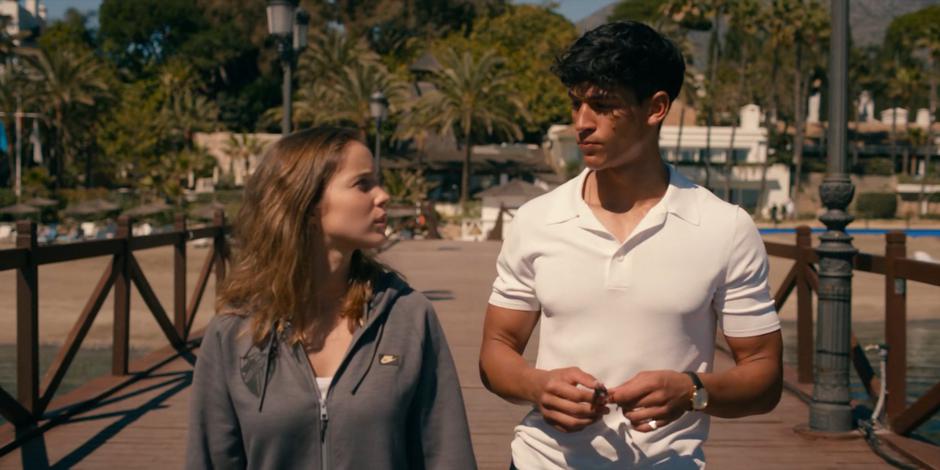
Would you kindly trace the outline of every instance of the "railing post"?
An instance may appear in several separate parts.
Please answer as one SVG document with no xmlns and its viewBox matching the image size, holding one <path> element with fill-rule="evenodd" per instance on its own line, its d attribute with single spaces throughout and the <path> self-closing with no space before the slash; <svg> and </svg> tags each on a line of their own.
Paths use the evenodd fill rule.
<svg viewBox="0 0 940 470">
<path fill-rule="evenodd" d="M 227 248 L 225 240 L 225 215 L 223 210 L 219 209 L 215 213 L 213 219 L 213 223 L 219 230 L 214 238 L 214 250 L 216 258 L 214 262 L 215 267 L 216 287 L 216 294 L 220 291 L 222 283 L 226 274 L 226 268 L 225 264 L 227 255 Z"/>
<path fill-rule="evenodd" d="M 802 225 L 796 228 L 796 245 L 798 250 L 796 262 L 798 267 L 796 277 L 797 285 L 797 327 L 798 379 L 800 383 L 813 383 L 813 378 L 814 333 L 813 326 L 812 294 L 807 274 L 809 267 L 809 261 L 806 257 L 804 250 L 812 247 L 811 231 L 808 226 Z"/>
<path fill-rule="evenodd" d="M 113 333 L 112 362 L 112 375 L 126 375 L 128 371 L 129 343 L 130 297 L 130 281 L 129 258 L 131 254 L 130 244 L 132 236 L 132 220 L 127 216 L 121 216 L 118 220 L 118 225 L 115 238 L 124 240 L 120 252 L 116 254 L 113 261 L 115 277 L 114 286 L 114 310 Z"/>
<path fill-rule="evenodd" d="M 38 409 L 39 397 L 38 308 L 38 270 L 36 262 L 37 235 L 36 224 L 32 221 L 19 221 L 16 226 L 17 230 L 16 247 L 29 250 L 26 265 L 17 271 L 17 321 L 16 325 L 17 339 L 17 388 L 18 400 L 30 413 L 35 414 Z"/>
<path fill-rule="evenodd" d="M 186 340 L 186 298 L 187 280 L 186 245 L 188 238 L 186 234 L 187 227 L 185 214 L 179 213 L 175 217 L 174 229 L 181 234 L 174 245 L 174 326 L 180 338 L 184 341 Z"/>
<path fill-rule="evenodd" d="M 887 381 L 886 411 L 889 420 L 898 416 L 906 409 L 906 279 L 896 277 L 895 270 L 895 260 L 906 257 L 906 237 L 904 233 L 899 231 L 893 231 L 886 234 L 885 265 L 885 339 L 889 348 L 887 362 L 886 378 L 881 378 Z"/>
</svg>

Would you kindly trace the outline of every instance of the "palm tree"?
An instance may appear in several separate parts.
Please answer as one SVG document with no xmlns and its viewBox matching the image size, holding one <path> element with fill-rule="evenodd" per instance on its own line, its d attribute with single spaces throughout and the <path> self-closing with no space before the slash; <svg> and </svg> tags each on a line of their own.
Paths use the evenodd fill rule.
<svg viewBox="0 0 940 470">
<path fill-rule="evenodd" d="M 343 33 L 334 29 L 327 30 L 312 37 L 309 51 L 301 56 L 297 76 L 298 86 L 294 99 L 294 126 L 344 123 L 356 126 L 364 138 L 371 127 L 372 119 L 369 112 L 370 95 L 380 90 L 389 101 L 391 113 L 396 113 L 403 105 L 407 95 L 407 85 L 388 71 L 377 54 L 371 51 L 364 40 L 353 40 Z M 283 109 L 276 107 L 266 111 L 262 122 L 278 122 Z"/>
<path fill-rule="evenodd" d="M 518 139 L 522 136 L 521 127 L 513 120 L 514 115 L 528 118 L 522 104 L 509 85 L 510 75 L 502 66 L 503 59 L 489 51 L 477 58 L 468 51 L 459 53 L 452 48 L 444 51 L 440 59 L 442 67 L 431 76 L 432 83 L 436 86 L 435 90 L 422 96 L 417 104 L 426 120 L 424 126 L 442 134 L 453 133 L 463 139 L 464 155 L 461 178 L 460 204 L 463 208 L 469 198 L 470 168 L 474 133 L 482 126 L 487 135 L 498 133 Z"/>
<path fill-rule="evenodd" d="M 234 165 L 236 160 L 241 160 L 244 166 L 244 176 L 246 179 L 250 172 L 250 168 L 251 158 L 260 154 L 262 150 L 262 146 L 256 137 L 250 134 L 233 134 L 229 134 L 229 139 L 226 145 L 226 152 L 229 156 L 229 173 L 234 176 Z"/>
<path fill-rule="evenodd" d="M 731 133 L 725 161 L 725 176 L 724 193 L 727 201 L 733 203 L 731 185 L 733 173 L 734 159 L 734 149 L 736 130 L 740 125 L 739 112 L 740 105 L 749 103 L 745 90 L 750 63 L 755 54 L 752 45 L 759 31 L 753 20 L 760 13 L 760 7 L 758 3 L 752 0 L 740 0 L 729 6 L 729 26 L 745 39 L 739 42 L 739 48 L 737 52 L 738 64 L 738 80 L 736 92 L 730 102 L 734 105 L 732 110 L 733 116 Z"/>
<path fill-rule="evenodd" d="M 931 159 L 934 152 L 934 146 L 933 123 L 935 114 L 937 110 L 937 57 L 940 53 L 940 25 L 930 24 L 923 35 L 917 38 L 914 45 L 926 54 L 926 64 L 925 71 L 927 75 L 929 86 L 929 115 L 927 123 L 924 173 L 918 199 L 921 206 L 922 215 L 926 214 L 926 200 L 927 196 L 926 189 L 932 164 Z"/>
<path fill-rule="evenodd" d="M 109 87 L 105 77 L 103 63 L 89 51 L 71 48 L 55 48 L 51 50 L 41 49 L 32 54 L 32 63 L 41 76 L 39 84 L 39 96 L 47 114 L 51 116 L 51 122 L 56 136 L 54 164 L 55 182 L 56 188 L 62 184 L 64 168 L 75 159 L 74 150 L 71 146 L 74 136 L 71 131 L 79 124 L 73 120 L 79 118 L 82 112 L 91 108 L 101 100 L 110 96 Z"/>
<path fill-rule="evenodd" d="M 828 37 L 830 25 L 828 15 L 823 7 L 815 0 L 811 0 L 807 3 L 802 0 L 792 0 L 787 10 L 794 35 L 792 39 L 794 58 L 794 87 L 793 91 L 795 131 L 793 145 L 793 161 L 794 165 L 793 186 L 791 199 L 797 209 L 801 185 L 806 114 L 804 106 L 807 101 L 813 66 L 824 54 L 821 49 L 823 40 Z"/>
</svg>

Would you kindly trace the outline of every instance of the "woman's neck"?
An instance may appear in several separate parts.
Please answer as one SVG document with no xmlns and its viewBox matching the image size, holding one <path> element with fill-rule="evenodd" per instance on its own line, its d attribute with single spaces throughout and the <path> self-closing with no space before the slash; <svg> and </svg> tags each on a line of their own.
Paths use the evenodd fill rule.
<svg viewBox="0 0 940 470">
<path fill-rule="evenodd" d="M 319 264 L 319 272 L 316 273 L 316 279 L 320 280 L 319 286 L 315 286 L 315 291 L 318 297 L 332 299 L 340 297 L 346 292 L 352 256 L 352 252 L 346 252 L 335 249 L 327 249 L 324 262 Z"/>
</svg>

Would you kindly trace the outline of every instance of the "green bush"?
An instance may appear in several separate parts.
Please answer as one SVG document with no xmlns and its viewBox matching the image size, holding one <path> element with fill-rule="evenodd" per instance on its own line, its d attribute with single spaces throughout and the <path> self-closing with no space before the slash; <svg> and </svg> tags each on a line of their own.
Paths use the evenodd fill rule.
<svg viewBox="0 0 940 470">
<path fill-rule="evenodd" d="M 859 195 L 856 210 L 859 215 L 865 218 L 877 219 L 894 218 L 897 210 L 897 197 L 895 193 L 863 193 Z"/>
<path fill-rule="evenodd" d="M 894 174 L 894 164 L 890 158 L 868 158 L 862 160 L 860 163 L 861 174 L 870 175 L 885 175 L 889 176 Z"/>
<path fill-rule="evenodd" d="M 16 197 L 14 191 L 11 189 L 4 188 L 0 188 L 0 207 L 5 207 L 14 204 L 16 201 Z"/>
</svg>

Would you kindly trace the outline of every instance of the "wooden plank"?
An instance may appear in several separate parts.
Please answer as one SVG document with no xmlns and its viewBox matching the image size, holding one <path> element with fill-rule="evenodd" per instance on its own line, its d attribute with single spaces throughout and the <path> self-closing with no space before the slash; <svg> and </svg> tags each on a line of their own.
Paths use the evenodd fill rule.
<svg viewBox="0 0 940 470">
<path fill-rule="evenodd" d="M 857 253 L 853 261 L 854 269 L 856 270 L 878 274 L 885 274 L 885 260 L 884 256 L 862 253 Z"/>
<path fill-rule="evenodd" d="M 189 240 L 199 239 L 206 238 L 214 238 L 218 233 L 220 229 L 216 226 L 210 226 L 189 230 Z"/>
<path fill-rule="evenodd" d="M 812 266 L 808 260 L 812 254 L 809 250 L 812 246 L 811 232 L 808 226 L 797 227 L 796 238 L 796 245 L 799 250 L 794 266 L 796 270 L 797 308 L 797 368 L 800 382 L 808 383 L 813 381 L 814 355 L 814 343 L 815 345 L 812 300 Z"/>
<path fill-rule="evenodd" d="M 210 247 L 210 250 L 204 261 L 200 274 L 195 287 L 194 292 L 187 310 L 186 328 L 184 337 L 188 337 L 189 332 L 205 291 L 208 281 L 215 259 L 215 255 L 214 248 Z"/>
<path fill-rule="evenodd" d="M 794 263 L 777 290 L 774 299 L 775 309 L 779 312 L 790 295 L 796 286 L 796 274 L 799 267 L 799 263 Z"/>
<path fill-rule="evenodd" d="M 935 469 L 940 469 L 940 446 L 933 445 L 917 440 L 908 438 L 889 432 L 877 432 L 878 438 L 909 459 L 926 468 Z"/>
<path fill-rule="evenodd" d="M 135 258 L 131 254 L 129 261 L 131 277 L 139 292 L 171 345 L 181 348 L 183 347 L 183 341 L 181 337 L 177 335 L 176 331 L 172 323 L 167 316 L 166 312 L 160 303 Z"/>
<path fill-rule="evenodd" d="M 133 251 L 175 244 L 184 234 L 177 231 L 163 233 L 136 237 L 134 237 L 130 243 L 130 249 Z"/>
<path fill-rule="evenodd" d="M 17 223 L 16 247 L 27 250 L 29 254 L 26 265 L 17 270 L 16 320 L 17 396 L 18 401 L 26 410 L 35 415 L 39 404 L 39 339 L 38 302 L 39 286 L 38 272 L 35 254 L 37 247 L 37 232 L 35 222 L 21 221 Z"/>
<path fill-rule="evenodd" d="M 9 421 L 18 426 L 24 425 L 32 421 L 32 417 L 27 409 L 25 408 L 11 395 L 0 386 L 0 414 Z"/>
<path fill-rule="evenodd" d="M 896 260 L 895 268 L 897 276 L 910 280 L 936 286 L 940 286 L 940 264 L 904 258 Z"/>
<path fill-rule="evenodd" d="M 123 242 L 119 255 L 113 258 L 115 276 L 114 291 L 112 363 L 112 375 L 126 375 L 128 371 L 129 349 L 130 286 L 129 261 L 131 254 L 128 244 L 132 238 L 131 219 L 125 215 L 118 218 L 117 232 L 115 238 Z"/>
<path fill-rule="evenodd" d="M 113 263 L 107 266 L 98 283 L 63 345 L 59 350 L 57 357 L 47 371 L 42 388 L 43 392 L 37 413 L 42 413 L 51 400 L 65 375 L 106 298 L 114 282 L 114 274 Z"/>
<path fill-rule="evenodd" d="M 187 271 L 186 267 L 187 263 L 186 254 L 186 238 L 180 235 L 174 243 L 173 252 L 173 302 L 174 324 L 177 334 L 180 338 L 185 339 L 187 334 L 186 293 L 186 277 Z M 175 228 L 178 234 L 186 234 L 186 219 L 184 214 L 177 214 L 175 217 Z"/>
<path fill-rule="evenodd" d="M 798 256 L 799 252 L 798 248 L 793 245 L 782 243 L 765 241 L 764 244 L 767 252 L 769 256 L 781 257 L 796 260 Z"/>
<path fill-rule="evenodd" d="M 14 269 L 20 269 L 26 265 L 28 257 L 28 250 L 21 248 L 15 248 L 9 249 L 0 250 L 0 271 Z"/>
<path fill-rule="evenodd" d="M 906 435 L 929 419 L 940 410 L 940 381 L 929 390 L 897 417 L 891 420 L 891 427 L 897 434 Z"/>
<path fill-rule="evenodd" d="M 49 245 L 39 247 L 36 251 L 37 263 L 41 265 L 62 262 L 77 260 L 87 258 L 117 254 L 121 249 L 123 245 L 123 241 L 118 239 L 92 240 L 60 245 Z"/>
<path fill-rule="evenodd" d="M 886 366 L 886 383 L 888 391 L 885 402 L 886 420 L 892 420 L 900 415 L 906 407 L 907 385 L 907 334 L 906 287 L 903 280 L 898 277 L 897 262 L 906 257 L 906 239 L 904 233 L 893 232 L 886 235 L 886 256 L 884 281 L 885 297 L 885 342 L 889 348 Z"/>
</svg>

